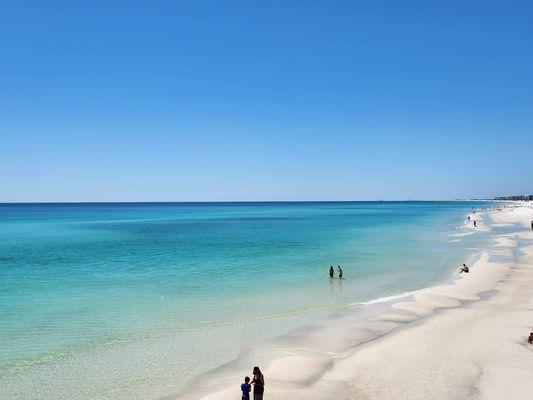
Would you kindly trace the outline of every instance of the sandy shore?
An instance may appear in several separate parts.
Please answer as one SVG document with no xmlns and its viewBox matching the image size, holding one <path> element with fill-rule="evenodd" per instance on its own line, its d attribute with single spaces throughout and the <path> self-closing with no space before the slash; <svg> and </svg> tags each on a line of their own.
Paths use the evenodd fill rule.
<svg viewBox="0 0 533 400">
<path fill-rule="evenodd" d="M 420 290 L 402 298 L 388 302 L 370 312 L 348 313 L 337 315 L 318 326 L 296 333 L 298 341 L 289 339 L 274 344 L 275 354 L 255 354 L 248 360 L 241 360 L 243 375 L 255 364 L 262 366 L 266 379 L 265 398 L 270 399 L 443 399 L 530 399 L 533 395 L 533 346 L 526 343 L 529 332 L 533 331 L 533 233 L 529 225 L 533 219 L 533 208 L 522 207 L 511 210 L 493 211 L 472 215 L 478 222 L 478 229 L 487 232 L 498 230 L 492 245 L 481 253 L 467 274 L 459 275 L 453 283 Z M 212 400 L 239 399 L 240 376 L 222 373 L 207 388 L 200 385 L 182 398 Z"/>
</svg>

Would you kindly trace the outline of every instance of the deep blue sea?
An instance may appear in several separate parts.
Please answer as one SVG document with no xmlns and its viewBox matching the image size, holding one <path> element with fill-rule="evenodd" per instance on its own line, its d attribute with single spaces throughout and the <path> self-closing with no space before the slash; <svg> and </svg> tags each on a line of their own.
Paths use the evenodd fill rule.
<svg viewBox="0 0 533 400">
<path fill-rule="evenodd" d="M 150 399 L 176 392 L 195 377 L 237 357 L 246 344 L 263 341 L 308 323 L 329 311 L 431 285 L 450 279 L 456 267 L 477 252 L 487 238 L 465 226 L 466 215 L 480 202 L 294 202 L 288 203 L 135 203 L 91 204 L 0 204 L 0 399 Z M 343 265 L 346 280 L 328 279 L 327 266 Z"/>
</svg>

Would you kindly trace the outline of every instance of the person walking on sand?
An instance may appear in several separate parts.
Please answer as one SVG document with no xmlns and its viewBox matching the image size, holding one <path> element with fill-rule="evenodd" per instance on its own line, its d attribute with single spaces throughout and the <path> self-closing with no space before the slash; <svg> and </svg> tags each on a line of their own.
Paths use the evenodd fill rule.
<svg viewBox="0 0 533 400">
<path fill-rule="evenodd" d="M 333 278 L 334 276 L 334 270 L 333 266 L 330 266 L 329 269 L 329 274 L 330 278 Z"/>
<path fill-rule="evenodd" d="M 338 267 L 339 279 L 342 279 L 343 277 L 343 270 L 340 265 Z"/>
<path fill-rule="evenodd" d="M 533 232 L 533 219 L 531 222 L 531 229 Z"/>
<path fill-rule="evenodd" d="M 261 400 L 263 399 L 264 387 L 265 383 L 264 381 L 264 377 L 259 368 L 259 367 L 255 366 L 253 369 L 253 378 L 251 382 L 254 388 L 253 391 L 253 400 Z"/>
<path fill-rule="evenodd" d="M 473 223 L 474 227 L 477 227 L 477 223 L 474 219 Z"/>
</svg>

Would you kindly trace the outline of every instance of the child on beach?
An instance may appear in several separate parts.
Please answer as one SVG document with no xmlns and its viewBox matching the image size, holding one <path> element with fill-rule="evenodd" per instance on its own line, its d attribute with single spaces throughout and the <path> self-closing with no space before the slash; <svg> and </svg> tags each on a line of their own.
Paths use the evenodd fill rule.
<svg viewBox="0 0 533 400">
<path fill-rule="evenodd" d="M 250 382 L 250 378 L 247 376 L 246 376 L 242 385 L 241 383 L 242 399 L 243 400 L 250 400 L 250 396 L 251 386 L 249 382 Z"/>
</svg>

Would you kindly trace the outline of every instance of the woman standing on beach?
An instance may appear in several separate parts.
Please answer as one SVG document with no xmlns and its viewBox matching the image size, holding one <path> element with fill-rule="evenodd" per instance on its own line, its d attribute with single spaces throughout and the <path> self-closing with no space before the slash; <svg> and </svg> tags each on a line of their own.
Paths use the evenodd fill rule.
<svg viewBox="0 0 533 400">
<path fill-rule="evenodd" d="M 264 377 L 259 368 L 257 366 L 253 368 L 253 378 L 251 382 L 251 383 L 254 387 L 253 394 L 253 400 L 261 400 L 263 399 L 264 387 L 265 382 L 264 381 Z"/>
</svg>

